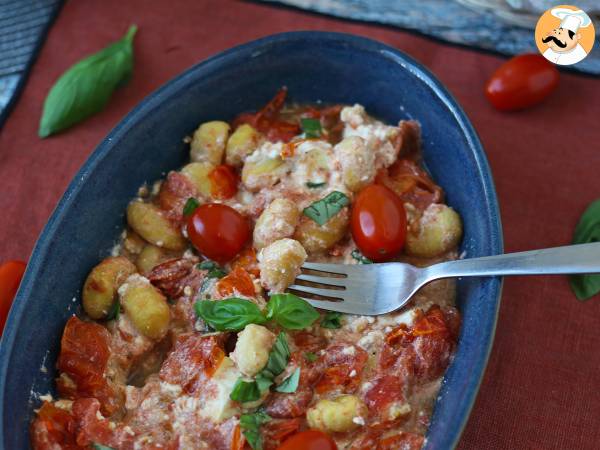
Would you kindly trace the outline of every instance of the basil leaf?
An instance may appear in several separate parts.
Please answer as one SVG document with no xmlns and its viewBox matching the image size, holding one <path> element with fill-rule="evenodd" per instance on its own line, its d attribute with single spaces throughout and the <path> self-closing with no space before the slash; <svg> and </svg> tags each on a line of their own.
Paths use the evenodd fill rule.
<svg viewBox="0 0 600 450">
<path fill-rule="evenodd" d="M 307 216 L 317 223 L 322 226 L 340 211 L 343 207 L 347 206 L 350 202 L 349 198 L 344 194 L 338 191 L 333 191 L 324 198 L 313 203 L 303 210 L 303 214 Z"/>
<path fill-rule="evenodd" d="M 195 197 L 192 197 L 188 198 L 184 206 L 183 211 L 183 216 L 188 216 L 192 214 L 200 205 L 200 204 L 197 199 L 193 198 Z"/>
<path fill-rule="evenodd" d="M 573 240 L 573 244 L 578 244 L 594 242 L 600 242 L 600 198 L 589 205 L 581 217 L 575 229 Z M 576 275 L 571 275 L 569 278 L 571 288 L 579 300 L 586 300 L 600 292 L 600 274 L 580 274 Z"/>
<path fill-rule="evenodd" d="M 117 299 L 113 304 L 106 318 L 106 320 L 117 320 L 119 319 L 120 313 L 121 308 L 120 301 Z"/>
<path fill-rule="evenodd" d="M 301 127 L 303 131 L 306 138 L 317 138 L 321 136 L 322 129 L 320 121 L 318 119 L 308 118 L 301 118 Z"/>
<path fill-rule="evenodd" d="M 252 323 L 259 324 L 265 323 L 266 319 L 257 305 L 248 300 L 233 297 L 223 300 L 203 300 L 195 302 L 195 308 L 196 314 L 204 320 L 209 326 L 218 331 L 240 331 L 247 325 Z"/>
<path fill-rule="evenodd" d="M 338 312 L 329 312 L 325 314 L 325 315 L 320 325 L 324 328 L 335 329 L 341 328 L 342 324 L 341 325 L 341 320 L 342 314 Z"/>
<path fill-rule="evenodd" d="M 129 79 L 133 70 L 133 38 L 138 28 L 133 24 L 122 39 L 76 63 L 63 73 L 50 90 L 45 100 L 38 133 L 40 137 L 44 138 L 67 128 L 85 119 L 102 110 L 107 104 L 114 90 Z"/>
<path fill-rule="evenodd" d="M 92 448 L 95 450 L 115 450 L 111 447 L 105 446 L 101 444 L 96 443 L 92 443 Z"/>
<path fill-rule="evenodd" d="M 306 185 L 309 188 L 314 189 L 316 188 L 320 188 L 326 185 L 328 183 L 324 182 L 307 182 Z"/>
<path fill-rule="evenodd" d="M 306 352 L 305 355 L 306 360 L 310 362 L 314 362 L 317 360 L 318 356 L 313 352 Z"/>
<path fill-rule="evenodd" d="M 208 270 L 207 278 L 221 278 L 228 274 L 227 272 L 214 262 L 209 260 L 205 260 L 198 264 L 197 268 L 201 270 Z"/>
<path fill-rule="evenodd" d="M 267 376 L 271 375 L 271 379 L 282 373 L 287 365 L 291 354 L 287 341 L 285 333 L 280 333 L 277 337 L 271 350 L 269 356 L 268 361 L 264 369 L 258 375 Z"/>
<path fill-rule="evenodd" d="M 246 439 L 253 450 L 262 450 L 262 437 L 260 433 L 260 426 L 270 421 L 271 417 L 262 411 L 258 411 L 253 414 L 242 414 L 240 417 L 240 427 Z"/>
<path fill-rule="evenodd" d="M 245 381 L 240 377 L 236 382 L 230 394 L 230 398 L 236 402 L 243 403 L 255 401 L 261 399 L 261 393 L 258 388 L 256 382 L 252 381 Z"/>
<path fill-rule="evenodd" d="M 210 270 L 220 267 L 214 261 L 208 260 L 204 260 L 206 261 L 203 261 L 197 265 L 197 268 L 201 270 Z"/>
<path fill-rule="evenodd" d="M 361 264 L 373 264 L 373 261 L 363 255 L 362 254 L 358 249 L 354 249 L 351 253 L 352 258 L 359 262 Z"/>
<path fill-rule="evenodd" d="M 296 391 L 298 387 L 300 376 L 300 369 L 298 366 L 295 371 L 278 386 L 274 389 L 278 392 L 285 393 L 292 393 Z"/>
<path fill-rule="evenodd" d="M 314 323 L 318 319 L 319 315 L 315 308 L 306 301 L 301 298 L 289 293 L 283 294 L 275 294 L 271 296 L 267 306 L 267 319 L 271 320 L 275 320 L 278 324 L 284 328 L 292 330 L 298 330 L 306 328 Z"/>
<path fill-rule="evenodd" d="M 265 371 L 257 374 L 255 378 L 255 382 L 260 392 L 263 393 L 270 389 L 270 388 L 274 383 L 273 379 L 273 375 L 269 371 Z"/>
</svg>

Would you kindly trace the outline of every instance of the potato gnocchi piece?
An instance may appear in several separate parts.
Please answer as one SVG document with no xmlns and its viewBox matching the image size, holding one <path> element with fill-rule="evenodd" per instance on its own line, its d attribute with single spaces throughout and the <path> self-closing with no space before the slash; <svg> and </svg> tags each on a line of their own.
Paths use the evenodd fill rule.
<svg viewBox="0 0 600 450">
<path fill-rule="evenodd" d="M 364 419 L 367 415 L 367 409 L 363 402 L 356 396 L 352 395 L 343 395 L 332 400 L 324 399 L 318 401 L 313 407 L 309 408 L 306 414 L 308 424 L 310 428 L 318 429 L 327 432 L 346 432 L 351 431 L 359 427 L 361 422 L 364 423 Z"/>
<path fill-rule="evenodd" d="M 224 153 L 230 128 L 228 123 L 221 121 L 211 121 L 201 124 L 194 133 L 191 143 L 190 157 L 193 162 L 208 162 L 216 166 L 220 164 L 223 158 Z"/>
<path fill-rule="evenodd" d="M 254 247 L 259 250 L 280 239 L 292 237 L 299 220 L 300 212 L 296 204 L 292 201 L 288 199 L 274 199 L 262 213 L 256 222 L 253 235 Z"/>
<path fill-rule="evenodd" d="M 135 263 L 138 270 L 141 274 L 146 275 L 157 265 L 175 256 L 174 254 L 152 244 L 147 244 L 137 257 Z"/>
<path fill-rule="evenodd" d="M 139 235 L 148 242 L 157 246 L 172 250 L 184 250 L 187 244 L 180 231 L 166 218 L 158 207 L 152 204 L 138 201 L 133 201 L 128 205 L 127 212 L 127 221 L 130 227 Z"/>
<path fill-rule="evenodd" d="M 349 212 L 348 208 L 343 208 L 322 226 L 318 224 L 307 216 L 302 215 L 294 235 L 294 239 L 298 240 L 304 248 L 310 254 L 323 253 L 329 249 L 343 238 L 348 228 L 349 220 Z"/>
<path fill-rule="evenodd" d="M 263 249 L 258 256 L 261 282 L 264 287 L 273 293 L 283 292 L 289 285 L 293 283 L 296 277 L 300 272 L 300 266 L 303 264 L 307 257 L 306 251 L 298 241 L 286 238 L 274 242 Z"/>
<path fill-rule="evenodd" d="M 128 230 L 125 237 L 123 241 L 123 247 L 125 250 L 133 255 L 138 255 L 143 249 L 146 245 L 146 241 L 133 231 Z"/>
<path fill-rule="evenodd" d="M 208 177 L 209 174 L 216 166 L 209 162 L 194 162 L 189 164 L 188 164 L 181 169 L 181 173 L 185 175 L 194 185 L 200 194 L 207 199 L 211 199 L 211 183 Z"/>
<path fill-rule="evenodd" d="M 232 166 L 238 167 L 242 165 L 245 158 L 253 152 L 257 147 L 262 135 L 258 131 L 248 124 L 242 124 L 232 133 L 227 142 L 225 157 L 226 163 Z"/>
<path fill-rule="evenodd" d="M 422 257 L 433 257 L 444 253 L 457 246 L 462 236 L 462 223 L 459 214 L 451 208 L 443 204 L 430 204 L 417 222 L 412 224 L 406 238 L 405 250 L 407 254 Z"/>
<path fill-rule="evenodd" d="M 355 136 L 351 136 L 345 138 L 335 146 L 334 150 L 342 168 L 342 179 L 347 188 L 352 192 L 356 192 L 371 183 L 374 179 L 376 171 L 375 166 L 375 153 L 368 148 L 365 142 L 361 137 Z"/>
<path fill-rule="evenodd" d="M 82 299 L 84 311 L 93 319 L 97 320 L 101 319 L 105 319 L 113 307 L 116 299 L 118 289 L 125 280 L 132 274 L 136 272 L 136 267 L 126 258 L 122 256 L 110 257 L 105 259 L 91 270 L 83 286 Z"/>
<path fill-rule="evenodd" d="M 122 307 L 129 318 L 140 333 L 149 338 L 159 340 L 165 336 L 168 330 L 170 321 L 170 312 L 167 300 L 156 287 L 151 284 L 148 279 L 136 274 L 128 277 L 124 284 L 118 290 Z"/>
<path fill-rule="evenodd" d="M 278 156 L 255 160 L 247 159 L 243 166 L 241 176 L 243 184 L 251 191 L 257 191 L 264 188 L 268 188 L 274 185 L 287 172 L 287 166 L 279 155 Z"/>
<path fill-rule="evenodd" d="M 230 358 L 235 362 L 240 372 L 249 377 L 254 377 L 267 363 L 270 351 L 275 339 L 275 335 L 263 326 L 253 324 L 249 324 L 238 334 L 237 341 L 234 352 L 230 353 Z"/>
</svg>

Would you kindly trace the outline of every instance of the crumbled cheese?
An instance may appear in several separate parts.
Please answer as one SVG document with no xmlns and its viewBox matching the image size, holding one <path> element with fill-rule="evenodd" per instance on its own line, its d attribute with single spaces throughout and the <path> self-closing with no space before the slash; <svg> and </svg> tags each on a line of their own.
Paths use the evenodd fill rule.
<svg viewBox="0 0 600 450">
<path fill-rule="evenodd" d="M 160 386 L 161 392 L 170 396 L 176 397 L 180 395 L 182 391 L 182 387 L 178 385 L 160 381 Z"/>
<path fill-rule="evenodd" d="M 356 369 L 355 371 L 354 369 L 350 372 L 349 377 L 351 377 L 351 378 L 356 376 L 357 374 Z"/>
<path fill-rule="evenodd" d="M 51 402 L 53 401 L 53 397 L 49 392 L 48 394 L 42 395 L 39 396 L 39 399 L 45 402 Z"/>
<path fill-rule="evenodd" d="M 363 417 L 357 416 L 352 419 L 352 422 L 358 425 L 364 426 L 365 425 L 365 421 Z"/>
<path fill-rule="evenodd" d="M 356 350 L 354 346 L 347 346 L 342 350 L 342 354 L 347 355 L 354 355 L 356 352 Z"/>
</svg>

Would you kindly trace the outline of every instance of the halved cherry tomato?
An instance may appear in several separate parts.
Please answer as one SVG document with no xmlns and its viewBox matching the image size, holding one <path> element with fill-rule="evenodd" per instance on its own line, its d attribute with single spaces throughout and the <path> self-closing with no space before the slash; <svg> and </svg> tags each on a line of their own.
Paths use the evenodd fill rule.
<svg viewBox="0 0 600 450">
<path fill-rule="evenodd" d="M 236 258 L 231 264 L 232 269 L 241 268 L 248 272 L 256 277 L 260 277 L 260 270 L 259 268 L 255 249 L 252 247 L 248 247 L 239 254 Z"/>
<path fill-rule="evenodd" d="M 190 240 L 199 251 L 208 258 L 223 264 L 234 258 L 244 247 L 250 236 L 250 230 L 246 219 L 234 209 L 226 205 L 213 203 L 199 206 L 189 217 L 187 223 L 187 232 Z"/>
<path fill-rule="evenodd" d="M 513 57 L 498 68 L 486 84 L 485 93 L 488 99 L 497 110 L 504 111 L 510 111 L 524 109 L 539 103 L 551 94 L 558 87 L 559 73 L 556 67 L 539 54 L 524 54 Z"/>
<path fill-rule="evenodd" d="M 352 208 L 351 219 L 351 229 L 353 238 L 363 255 L 374 261 L 386 261 L 397 255 L 404 246 L 407 228 L 406 213 L 402 201 L 393 191 L 385 186 L 376 184 L 365 187 L 358 195 Z"/>
<path fill-rule="evenodd" d="M 232 198 L 237 193 L 238 177 L 233 168 L 227 165 L 219 165 L 208 174 L 208 177 L 211 183 L 211 194 L 213 198 L 221 200 Z"/>
<path fill-rule="evenodd" d="M 252 280 L 247 271 L 240 267 L 236 267 L 227 275 L 219 280 L 216 285 L 216 289 L 220 296 L 223 298 L 230 296 L 237 292 L 245 296 L 251 297 L 255 295 L 255 288 Z"/>
<path fill-rule="evenodd" d="M 26 263 L 19 261 L 8 261 L 0 265 L 0 335 L 1 335 L 14 297 L 16 293 L 26 267 Z"/>
<path fill-rule="evenodd" d="M 317 430 L 308 430 L 296 434 L 284 441 L 282 445 L 279 446 L 278 450 L 337 450 L 337 445 L 329 435 Z"/>
</svg>

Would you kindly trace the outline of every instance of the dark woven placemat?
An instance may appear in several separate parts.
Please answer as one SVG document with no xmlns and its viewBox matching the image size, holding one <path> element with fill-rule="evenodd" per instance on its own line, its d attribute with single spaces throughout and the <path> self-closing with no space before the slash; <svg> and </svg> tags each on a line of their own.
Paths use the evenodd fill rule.
<svg viewBox="0 0 600 450">
<path fill-rule="evenodd" d="M 62 5 L 63 0 L 0 0 L 0 127 L 1 127 L 25 82 L 29 70 L 52 22 L 57 15 Z"/>
</svg>

